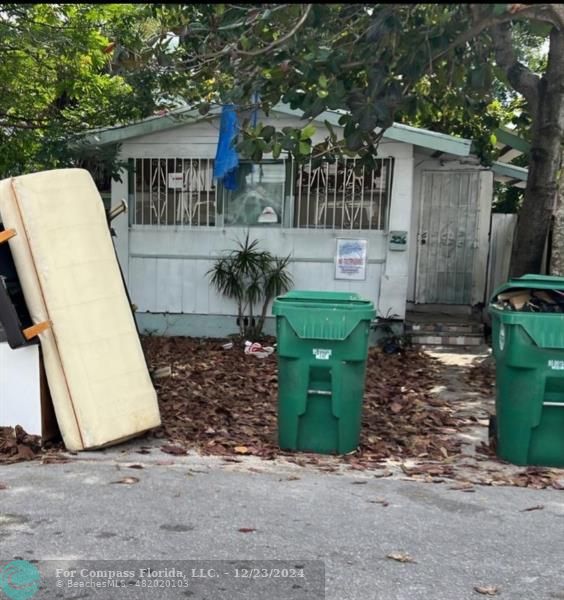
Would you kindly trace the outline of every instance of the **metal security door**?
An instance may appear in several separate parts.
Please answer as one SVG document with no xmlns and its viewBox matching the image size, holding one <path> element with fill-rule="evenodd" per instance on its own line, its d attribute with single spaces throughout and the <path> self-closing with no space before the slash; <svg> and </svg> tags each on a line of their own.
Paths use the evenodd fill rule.
<svg viewBox="0 0 564 600">
<path fill-rule="evenodd" d="M 473 286 L 473 275 L 479 242 L 479 205 L 480 173 L 475 171 L 457 171 L 441 172 L 427 171 L 422 173 L 422 202 L 418 238 L 416 289 L 416 303 L 454 304 L 472 304 Z"/>
</svg>

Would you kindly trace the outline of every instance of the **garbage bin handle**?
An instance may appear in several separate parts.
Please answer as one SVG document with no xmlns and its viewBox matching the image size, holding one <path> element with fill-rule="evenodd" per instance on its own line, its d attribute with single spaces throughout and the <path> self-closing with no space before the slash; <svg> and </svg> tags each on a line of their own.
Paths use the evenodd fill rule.
<svg viewBox="0 0 564 600">
<path fill-rule="evenodd" d="M 333 392 L 326 390 L 308 389 L 307 392 L 308 394 L 315 395 L 331 396 Z"/>
<path fill-rule="evenodd" d="M 564 407 L 564 402 L 558 402 L 546 401 L 548 402 L 543 402 L 543 406 L 555 406 Z"/>
</svg>

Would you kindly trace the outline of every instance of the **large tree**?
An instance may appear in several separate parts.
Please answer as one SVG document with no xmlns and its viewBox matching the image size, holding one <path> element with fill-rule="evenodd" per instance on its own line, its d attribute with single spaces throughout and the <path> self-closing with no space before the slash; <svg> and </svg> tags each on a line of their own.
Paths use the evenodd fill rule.
<svg viewBox="0 0 564 600">
<path fill-rule="evenodd" d="M 151 67 L 138 60 L 134 65 L 127 62 L 127 52 L 144 58 L 150 37 L 158 38 L 158 25 L 147 18 L 147 9 L 133 4 L 1 4 L 0 9 L 0 118 L 0 177 L 48 168 L 88 163 L 94 149 L 76 145 L 77 136 L 90 129 L 151 115 L 155 107 L 155 99 L 160 92 Z M 111 164 L 112 155 L 105 152 L 106 161 L 97 160 L 97 165 Z M 115 40 L 120 40 L 119 49 Z"/>
<path fill-rule="evenodd" d="M 415 116 L 425 103 L 425 88 L 438 90 L 437 122 L 444 128 L 454 107 L 461 128 L 468 123 L 481 123 L 482 134 L 486 133 L 483 117 L 497 83 L 523 95 L 531 121 L 531 146 L 528 183 L 522 207 L 512 261 L 512 273 L 538 272 L 555 200 L 564 124 L 564 6 L 555 4 L 524 5 L 520 4 L 286 4 L 241 5 L 221 4 L 217 5 L 155 5 L 154 16 L 163 25 L 163 44 L 175 34 L 178 44 L 165 67 L 184 74 L 190 83 L 184 98 L 192 102 L 206 85 L 210 88 L 208 100 L 232 101 L 242 108 L 253 104 L 253 96 L 259 93 L 261 106 L 267 110 L 281 100 L 303 110 L 306 118 L 316 117 L 326 109 L 343 109 L 344 146 L 333 135 L 313 151 L 318 160 L 331 160 L 336 152 L 344 151 L 358 155 L 370 165 L 383 131 L 397 118 Z M 257 160 L 263 152 L 288 150 L 299 158 L 309 153 L 312 147 L 303 131 L 246 128 L 241 135 L 240 149 Z M 524 32 L 549 39 L 549 53 L 543 73 L 538 74 L 518 60 Z M 492 154 L 482 135 L 482 154 Z M 492 130 L 499 115 L 492 115 Z"/>
</svg>

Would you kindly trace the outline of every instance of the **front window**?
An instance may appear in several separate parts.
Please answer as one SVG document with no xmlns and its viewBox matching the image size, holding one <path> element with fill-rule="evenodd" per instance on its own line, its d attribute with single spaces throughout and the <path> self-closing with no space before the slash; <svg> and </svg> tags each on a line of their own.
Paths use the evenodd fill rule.
<svg viewBox="0 0 564 600">
<path fill-rule="evenodd" d="M 237 178 L 237 191 L 229 191 L 220 186 L 220 193 L 223 200 L 224 220 L 224 225 L 246 226 L 259 225 L 280 225 L 282 221 L 284 206 L 286 182 L 286 170 L 284 161 L 277 162 L 264 162 L 260 164 L 242 163 L 238 169 Z"/>
<path fill-rule="evenodd" d="M 175 159 L 150 158 L 129 160 L 130 176 L 129 182 L 132 225 L 184 226 L 197 227 L 240 226 L 343 230 L 386 230 L 392 182 L 393 158 L 379 159 L 375 170 L 359 168 L 355 159 L 345 159 L 313 169 L 311 162 L 299 165 L 290 160 L 265 160 L 258 164 L 242 161 L 237 171 L 237 190 L 231 192 L 213 180 L 213 159 Z"/>
</svg>

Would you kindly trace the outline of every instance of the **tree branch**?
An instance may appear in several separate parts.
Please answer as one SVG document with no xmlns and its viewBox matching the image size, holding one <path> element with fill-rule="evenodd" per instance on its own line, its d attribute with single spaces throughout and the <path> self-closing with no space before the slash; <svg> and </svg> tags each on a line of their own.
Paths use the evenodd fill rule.
<svg viewBox="0 0 564 600">
<path fill-rule="evenodd" d="M 564 34 L 563 30 L 557 31 L 551 31 L 550 39 L 546 76 L 549 79 L 557 78 L 562 75 L 562 72 L 564 60 Z M 557 7 L 561 10 L 564 16 L 564 4 Z"/>
<path fill-rule="evenodd" d="M 529 106 L 532 115 L 538 114 L 539 89 L 540 78 L 524 65 L 517 60 L 512 44 L 511 29 L 511 23 L 503 23 L 494 27 L 492 37 L 494 50 L 497 63 L 505 72 L 513 88 L 524 96 Z"/>
<path fill-rule="evenodd" d="M 242 56 L 251 57 L 255 57 L 268 52 L 287 41 L 297 33 L 297 32 L 303 25 L 307 19 L 312 8 L 312 4 L 307 4 L 305 12 L 293 28 L 284 36 L 261 49 L 253 51 L 244 51 L 238 50 L 237 54 Z"/>
<path fill-rule="evenodd" d="M 464 33 L 460 35 L 451 42 L 447 48 L 437 53 L 433 58 L 434 61 L 449 53 L 457 47 L 461 46 L 470 41 L 485 30 L 517 19 L 526 18 L 530 18 L 552 24 L 560 29 L 564 27 L 564 11 L 557 5 L 546 4 L 538 5 L 513 4 L 508 12 L 497 15 L 492 14 L 485 16 Z M 473 15 L 477 15 L 475 5 L 470 5 L 470 9 Z"/>
</svg>

